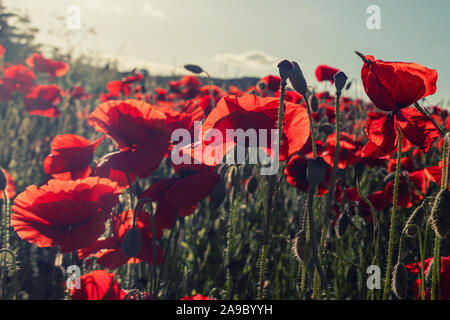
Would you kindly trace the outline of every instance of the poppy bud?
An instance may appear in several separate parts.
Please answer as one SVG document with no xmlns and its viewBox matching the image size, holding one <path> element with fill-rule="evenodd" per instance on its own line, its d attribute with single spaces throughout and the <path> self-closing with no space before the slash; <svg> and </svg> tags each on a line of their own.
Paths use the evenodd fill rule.
<svg viewBox="0 0 450 320">
<path fill-rule="evenodd" d="M 354 166 L 353 170 L 354 172 L 355 177 L 358 181 L 361 180 L 364 171 L 364 167 L 365 168 L 363 164 L 359 162 L 357 162 Z"/>
<path fill-rule="evenodd" d="M 319 105 L 317 97 L 316 98 L 315 94 L 311 96 L 310 106 L 312 111 L 315 112 L 316 112 L 320 109 L 318 109 L 318 105 Z"/>
<path fill-rule="evenodd" d="M 198 74 L 202 73 L 204 71 L 200 66 L 191 64 L 188 64 L 184 66 L 185 69 L 193 73 Z"/>
<path fill-rule="evenodd" d="M 450 190 L 441 190 L 436 197 L 432 210 L 431 215 L 431 221 L 433 229 L 437 235 L 441 238 L 445 238 L 448 233 L 450 229 L 450 205 L 449 207 L 450 199 Z"/>
<path fill-rule="evenodd" d="M 307 174 L 307 180 L 310 187 L 310 188 L 314 188 L 320 184 L 323 180 L 325 177 L 327 170 L 328 165 L 326 163 L 323 159 L 322 157 L 317 157 L 314 159 L 309 161 L 306 174 Z"/>
<path fill-rule="evenodd" d="M 340 216 L 336 225 L 336 234 L 338 238 L 342 238 L 344 236 L 345 232 L 347 229 L 350 222 L 350 218 L 348 214 L 348 206 Z"/>
<path fill-rule="evenodd" d="M 308 248 L 306 248 L 306 231 L 302 229 L 298 232 L 294 238 L 292 247 L 293 253 L 295 257 L 298 261 L 303 263 L 307 263 L 311 255 L 311 247 L 309 243 Z"/>
<path fill-rule="evenodd" d="M 342 89 L 345 87 L 346 82 L 348 78 L 345 74 L 344 72 L 340 71 L 334 75 L 334 80 L 336 89 L 338 94 L 341 94 Z"/>
<path fill-rule="evenodd" d="M 142 245 L 142 242 L 140 233 L 136 226 L 133 226 L 127 233 L 124 238 L 122 244 L 122 250 L 126 257 L 136 257 L 139 253 L 141 249 Z"/>
<path fill-rule="evenodd" d="M 409 285 L 408 272 L 405 266 L 401 263 L 397 263 L 394 267 L 393 272 L 392 285 L 392 289 L 395 295 L 400 299 L 404 299 L 408 297 L 409 289 Z"/>
<path fill-rule="evenodd" d="M 422 223 L 424 215 L 425 215 L 424 202 L 420 205 L 420 206 L 416 208 L 407 221 L 406 226 L 406 230 L 405 232 L 408 237 L 415 237 L 418 233 L 418 232 L 417 228 L 408 226 L 415 225 L 419 227 L 420 227 Z"/>
<path fill-rule="evenodd" d="M 348 82 L 345 88 L 345 90 L 349 90 L 351 88 L 352 82 L 351 80 L 350 82 Z"/>
<path fill-rule="evenodd" d="M 291 62 L 287 60 L 282 60 L 277 66 L 279 69 L 279 73 L 282 80 L 282 82 L 284 82 L 285 83 L 289 77 L 292 70 L 293 70 L 294 66 Z"/>
<path fill-rule="evenodd" d="M 252 176 L 248 181 L 246 186 L 247 192 L 253 194 L 256 190 L 258 186 L 258 182 L 256 177 Z"/>
<path fill-rule="evenodd" d="M 332 134 L 335 130 L 335 126 L 330 123 L 327 122 L 325 123 L 320 124 L 318 128 L 319 132 L 322 132 L 328 135 Z"/>
<path fill-rule="evenodd" d="M 6 190 L 5 189 L 7 184 L 7 180 L 5 175 L 3 171 L 4 170 L 0 168 L 0 191 Z"/>
<path fill-rule="evenodd" d="M 304 97 L 306 97 L 307 91 L 308 90 L 307 83 L 304 77 L 301 69 L 297 62 L 294 61 L 292 62 L 293 68 L 289 75 L 289 79 L 293 88 Z"/>
<path fill-rule="evenodd" d="M 222 179 L 217 184 L 212 192 L 210 196 L 210 209 L 213 211 L 217 210 L 223 202 L 226 196 L 226 189 L 225 184 Z"/>
</svg>

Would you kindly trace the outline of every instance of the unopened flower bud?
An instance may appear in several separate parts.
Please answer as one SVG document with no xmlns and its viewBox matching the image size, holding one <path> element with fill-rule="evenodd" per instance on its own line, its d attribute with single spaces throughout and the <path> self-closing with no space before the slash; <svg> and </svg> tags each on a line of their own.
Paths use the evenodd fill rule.
<svg viewBox="0 0 450 320">
<path fill-rule="evenodd" d="M 210 196 L 210 208 L 213 212 L 214 211 L 220 207 L 224 200 L 226 196 L 226 189 L 225 184 L 222 179 L 217 184 L 213 190 Z"/>
<path fill-rule="evenodd" d="M 294 238 L 292 247 L 293 253 L 295 257 L 298 261 L 303 263 L 307 263 L 311 256 L 311 244 L 309 244 L 307 248 L 306 245 L 306 231 L 302 229 L 298 232 Z"/>
<path fill-rule="evenodd" d="M 336 89 L 338 94 L 341 94 L 342 90 L 345 86 L 346 82 L 348 78 L 345 74 L 344 72 L 340 71 L 334 75 L 334 80 Z"/>
<path fill-rule="evenodd" d="M 257 86 L 257 87 L 260 91 L 264 91 L 267 87 L 267 84 L 263 81 L 259 81 L 256 86 Z"/>
<path fill-rule="evenodd" d="M 256 190 L 258 186 L 258 182 L 256 177 L 252 176 L 247 182 L 246 187 L 246 189 L 248 193 L 254 193 Z"/>
<path fill-rule="evenodd" d="M 340 216 L 337 223 L 335 230 L 338 238 L 342 238 L 344 235 L 347 229 L 350 222 L 350 218 L 348 214 L 348 206 Z"/>
<path fill-rule="evenodd" d="M 284 83 L 286 82 L 290 75 L 290 74 L 294 67 L 292 63 L 291 62 L 287 60 L 282 60 L 277 66 L 279 69 L 279 73 L 281 78 Z"/>
<path fill-rule="evenodd" d="M 325 177 L 327 170 L 328 166 L 326 162 L 324 161 L 322 157 L 316 157 L 316 158 L 309 161 L 308 164 L 306 175 L 307 175 L 307 180 L 310 187 L 310 188 L 314 188 L 320 184 L 323 180 Z"/>
<path fill-rule="evenodd" d="M 319 110 L 318 106 L 319 106 L 318 100 L 315 94 L 314 93 L 311 97 L 310 102 L 311 111 L 313 112 L 317 112 Z"/>
<path fill-rule="evenodd" d="M 0 168 L 0 191 L 4 191 L 6 188 L 7 183 L 7 179 L 3 170 L 3 169 Z"/>
<path fill-rule="evenodd" d="M 445 238 L 450 230 L 450 190 L 441 190 L 436 197 L 432 210 L 431 215 L 431 221 L 433 229 L 437 235 L 441 238 Z"/>
<path fill-rule="evenodd" d="M 293 88 L 300 94 L 304 97 L 306 98 L 308 89 L 306 80 L 305 79 L 301 69 L 297 62 L 294 61 L 292 62 L 293 68 L 289 75 L 289 79 Z"/>
<path fill-rule="evenodd" d="M 354 166 L 353 170 L 354 172 L 355 177 L 358 181 L 361 180 L 364 171 L 364 167 L 365 168 L 363 164 L 359 162 L 357 162 Z"/>
<path fill-rule="evenodd" d="M 122 250 L 125 256 L 130 257 L 136 257 L 139 253 L 141 249 L 142 245 L 142 242 L 140 233 L 136 226 L 133 226 L 126 234 L 123 240 L 122 245 Z"/>
<path fill-rule="evenodd" d="M 395 295 L 400 299 L 406 299 L 408 296 L 410 287 L 409 282 L 408 275 L 408 271 L 405 266 L 401 263 L 397 263 L 394 267 L 393 271 L 392 282 L 392 289 Z"/>
<path fill-rule="evenodd" d="M 192 64 L 188 64 L 184 66 L 185 69 L 193 73 L 198 74 L 202 73 L 204 71 L 200 66 Z"/>
<path fill-rule="evenodd" d="M 415 209 L 407 221 L 406 224 L 405 228 L 406 228 L 405 234 L 409 237 L 415 237 L 418 233 L 418 231 L 416 227 L 412 227 L 412 225 L 414 225 L 420 228 L 422 224 L 425 213 L 425 211 L 424 204 L 427 202 L 423 202 L 420 206 Z"/>
</svg>

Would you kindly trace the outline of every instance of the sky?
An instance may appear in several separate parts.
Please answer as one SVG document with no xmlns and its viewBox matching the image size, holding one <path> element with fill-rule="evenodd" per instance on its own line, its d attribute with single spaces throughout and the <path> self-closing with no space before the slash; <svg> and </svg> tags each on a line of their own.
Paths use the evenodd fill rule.
<svg viewBox="0 0 450 320">
<path fill-rule="evenodd" d="M 182 66 L 189 63 L 198 64 L 215 77 L 260 76 L 277 73 L 276 64 L 283 59 L 295 60 L 299 63 L 309 84 L 320 86 L 314 76 L 315 68 L 321 64 L 326 64 L 344 71 L 350 79 L 355 78 L 359 81 L 362 61 L 354 54 L 354 50 L 388 61 L 414 62 L 438 71 L 437 93 L 429 98 L 429 103 L 435 103 L 445 99 L 445 105 L 450 98 L 450 1 L 446 0 L 377 0 L 221 0 L 14 0 L 3 0 L 3 4 L 29 14 L 32 23 L 40 30 L 37 40 L 45 44 L 75 49 L 77 53 L 88 52 L 102 58 L 118 58 L 121 68 L 146 67 L 154 74 L 180 74 L 183 70 Z M 80 8 L 80 29 L 70 31 L 67 37 L 67 20 L 71 15 L 66 11 L 71 4 Z M 378 6 L 380 16 L 374 16 L 374 11 L 366 12 L 370 6 Z M 370 22 L 379 21 L 379 28 L 371 29 L 366 25 Z M 96 31 L 95 35 L 86 33 L 91 27 Z"/>
</svg>

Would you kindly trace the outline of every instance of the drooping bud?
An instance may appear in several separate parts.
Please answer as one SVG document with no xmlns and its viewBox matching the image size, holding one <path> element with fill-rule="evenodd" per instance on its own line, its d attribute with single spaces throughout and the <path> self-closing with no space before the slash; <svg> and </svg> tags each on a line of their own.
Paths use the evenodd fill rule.
<svg viewBox="0 0 450 320">
<path fill-rule="evenodd" d="M 441 238 L 445 238 L 450 230 L 450 190 L 441 190 L 436 197 L 432 210 L 431 215 L 431 221 L 433 229 L 437 235 Z"/>
<path fill-rule="evenodd" d="M 350 218 L 348 212 L 348 207 L 346 207 L 344 211 L 340 216 L 336 225 L 336 229 L 335 229 L 337 237 L 341 239 L 344 235 L 347 229 L 350 222 Z"/>
<path fill-rule="evenodd" d="M 277 65 L 282 82 L 286 82 L 290 75 L 290 74 L 294 67 L 292 63 L 291 62 L 287 60 L 283 60 Z"/>
<path fill-rule="evenodd" d="M 311 97 L 310 102 L 311 111 L 313 112 L 317 112 L 319 110 L 318 106 L 319 106 L 318 100 L 315 94 L 314 93 Z"/>
<path fill-rule="evenodd" d="M 137 226 L 132 226 L 132 227 L 126 234 L 123 240 L 122 245 L 122 250 L 125 256 L 130 257 L 136 257 L 139 253 L 141 249 L 142 245 L 141 235 L 139 231 L 136 227 Z"/>
<path fill-rule="evenodd" d="M 355 177 L 358 181 L 361 180 L 365 167 L 364 166 L 361 162 L 357 162 L 354 166 L 353 170 L 354 172 Z"/>
<path fill-rule="evenodd" d="M 2 168 L 0 168 L 0 191 L 4 191 L 6 189 L 7 183 L 7 179 L 4 172 Z"/>
<path fill-rule="evenodd" d="M 308 89 L 306 80 L 305 79 L 301 69 L 297 62 L 293 61 L 292 63 L 293 67 L 292 71 L 290 72 L 289 79 L 293 88 L 300 94 L 304 97 L 306 98 Z"/>
<path fill-rule="evenodd" d="M 292 247 L 293 253 L 295 257 L 298 261 L 303 263 L 307 263 L 311 256 L 311 247 L 310 243 L 307 248 L 306 245 L 306 231 L 302 229 L 296 235 L 293 240 L 293 245 Z"/>
<path fill-rule="evenodd" d="M 246 187 L 247 192 L 252 194 L 253 193 L 255 192 L 258 186 L 258 182 L 256 177 L 252 176 L 247 182 Z"/>
<path fill-rule="evenodd" d="M 422 225 L 423 219 L 425 215 L 425 210 L 424 205 L 426 202 L 424 201 L 420 206 L 415 209 L 407 221 L 406 224 L 405 228 L 406 228 L 405 234 L 409 237 L 415 237 L 418 233 L 418 231 L 416 227 L 412 227 L 410 226 L 415 225 L 419 227 Z"/>
<path fill-rule="evenodd" d="M 334 81 L 338 96 L 339 95 L 340 95 L 342 91 L 342 90 L 345 86 L 346 82 L 348 78 L 345 74 L 344 72 L 340 71 L 334 75 Z"/>
<path fill-rule="evenodd" d="M 192 64 L 188 64 L 184 66 L 185 69 L 193 73 L 198 74 L 202 73 L 204 71 L 200 66 Z"/>
<path fill-rule="evenodd" d="M 328 166 L 326 162 L 324 161 L 322 157 L 316 157 L 316 158 L 309 161 L 306 173 L 307 177 L 308 185 L 309 183 L 310 188 L 314 188 L 320 184 L 323 180 L 325 177 L 327 170 Z"/>
<path fill-rule="evenodd" d="M 410 290 L 410 285 L 408 277 L 408 271 L 404 265 L 403 263 L 397 263 L 394 267 L 393 271 L 392 280 L 392 289 L 395 295 L 400 299 L 406 299 Z"/>
</svg>

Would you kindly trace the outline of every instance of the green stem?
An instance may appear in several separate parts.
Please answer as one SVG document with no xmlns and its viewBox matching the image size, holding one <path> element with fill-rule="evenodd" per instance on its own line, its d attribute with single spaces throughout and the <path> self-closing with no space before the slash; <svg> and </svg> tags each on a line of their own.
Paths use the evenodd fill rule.
<svg viewBox="0 0 450 320">
<path fill-rule="evenodd" d="M 312 143 L 313 156 L 315 159 L 317 155 L 316 148 L 315 128 L 314 124 L 311 111 L 311 108 L 308 100 L 307 97 L 304 97 L 305 102 L 307 107 L 308 115 L 309 118 L 311 135 Z"/>
<path fill-rule="evenodd" d="M 390 231 L 388 251 L 388 260 L 387 264 L 385 282 L 383 296 L 383 300 L 386 300 L 389 290 L 389 286 L 391 275 L 391 270 L 392 256 L 393 248 L 395 244 L 395 229 L 396 215 L 398 195 L 398 191 L 399 179 L 401 168 L 402 144 L 402 136 L 400 128 L 397 123 L 397 136 L 398 144 L 397 165 L 395 173 L 395 177 L 393 195 L 393 206 L 392 210 Z"/>
</svg>

